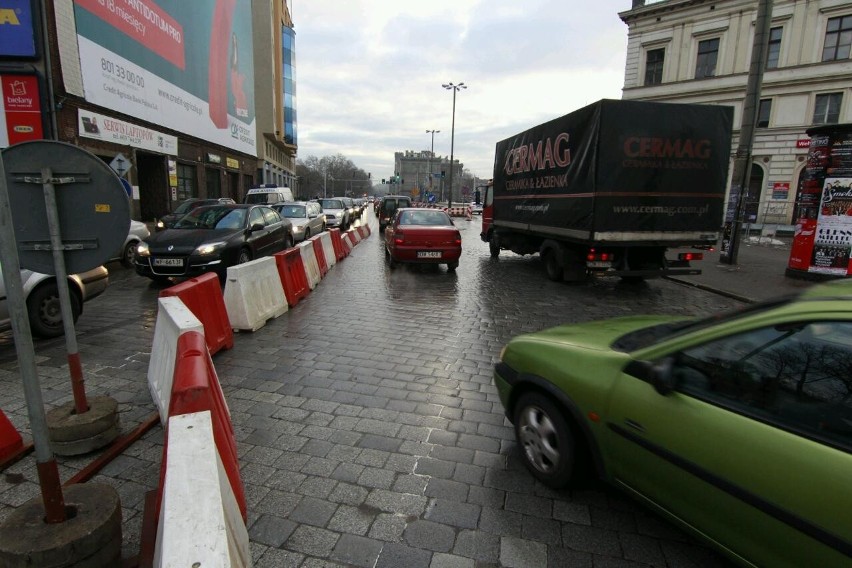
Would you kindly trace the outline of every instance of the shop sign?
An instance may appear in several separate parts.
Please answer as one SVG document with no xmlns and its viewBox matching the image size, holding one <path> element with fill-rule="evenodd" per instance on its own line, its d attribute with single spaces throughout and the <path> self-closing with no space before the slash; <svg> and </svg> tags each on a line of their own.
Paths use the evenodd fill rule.
<svg viewBox="0 0 852 568">
<path fill-rule="evenodd" d="M 796 142 L 796 148 L 809 148 L 810 144 L 810 138 L 806 138 L 808 139 L 798 139 Z"/>
<path fill-rule="evenodd" d="M 785 200 L 788 198 L 790 187 L 790 182 L 774 182 L 772 185 L 772 200 Z"/>
<path fill-rule="evenodd" d="M 2 74 L 0 78 L 0 148 L 26 141 L 43 139 L 42 116 L 40 107 L 38 79 L 35 75 L 24 75 Z"/>
<path fill-rule="evenodd" d="M 240 164 L 238 160 L 227 156 L 226 160 L 226 164 L 228 168 L 236 169 L 240 169 Z"/>
<path fill-rule="evenodd" d="M 81 137 L 99 140 L 169 155 L 177 155 L 178 138 L 131 122 L 82 109 L 78 109 L 78 132 Z"/>
<path fill-rule="evenodd" d="M 211 153 L 207 153 L 207 161 L 210 163 L 217 164 L 221 164 L 222 161 L 221 156 Z"/>
</svg>

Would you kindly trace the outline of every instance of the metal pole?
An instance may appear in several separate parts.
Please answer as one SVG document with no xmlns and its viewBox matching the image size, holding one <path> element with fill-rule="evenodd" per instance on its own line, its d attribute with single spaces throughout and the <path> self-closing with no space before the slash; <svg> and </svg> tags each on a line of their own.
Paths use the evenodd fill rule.
<svg viewBox="0 0 852 568">
<path fill-rule="evenodd" d="M 64 497 L 62 492 L 57 464 L 51 451 L 42 395 L 37 372 L 30 325 L 24 310 L 25 302 L 21 277 L 18 269 L 20 265 L 12 220 L 4 163 L 0 152 L 0 259 L 8 269 L 3 272 L 8 308 L 26 403 L 37 463 L 37 470 L 44 508 L 46 522 L 52 524 L 64 522 L 66 518 Z"/>
<path fill-rule="evenodd" d="M 83 414 L 89 410 L 85 392 L 82 368 L 77 344 L 66 271 L 54 185 L 51 181 L 53 174 L 51 168 L 42 168 L 41 173 L 42 177 L 48 227 L 50 235 L 56 282 L 58 290 L 70 370 L 75 409 L 78 414 Z"/>
<path fill-rule="evenodd" d="M 452 208 L 453 190 L 453 185 L 454 143 L 454 124 L 455 116 L 456 96 L 457 90 L 454 86 L 453 91 L 452 123 L 451 130 L 451 144 L 450 167 L 449 187 L 448 198 L 448 208 Z"/>
<path fill-rule="evenodd" d="M 746 92 L 744 99 L 743 113 L 738 146 L 733 165 L 731 188 L 725 222 L 720 261 L 729 264 L 736 264 L 740 234 L 740 221 L 744 206 L 744 196 L 748 191 L 751 168 L 751 159 L 756 116 L 759 103 L 762 81 L 768 49 L 768 44 L 772 13 L 772 0 L 759 0 L 755 25 L 755 33 Z"/>
</svg>

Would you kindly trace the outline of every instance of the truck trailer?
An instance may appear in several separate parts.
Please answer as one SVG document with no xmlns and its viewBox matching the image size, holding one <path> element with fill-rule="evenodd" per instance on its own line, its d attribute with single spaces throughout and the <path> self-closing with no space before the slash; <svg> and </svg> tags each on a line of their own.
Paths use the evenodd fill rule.
<svg viewBox="0 0 852 568">
<path fill-rule="evenodd" d="M 571 113 L 536 126 L 497 143 L 493 177 L 485 192 L 481 239 L 489 244 L 491 256 L 497 257 L 502 249 L 523 255 L 539 253 L 551 280 L 577 281 L 599 272 L 633 280 L 676 274 L 701 274 L 689 261 L 702 259 L 700 250 L 716 245 L 720 236 L 730 156 L 733 109 L 726 106 L 614 100 L 604 99 Z M 667 258 L 667 248 L 691 247 L 674 258 Z"/>
</svg>

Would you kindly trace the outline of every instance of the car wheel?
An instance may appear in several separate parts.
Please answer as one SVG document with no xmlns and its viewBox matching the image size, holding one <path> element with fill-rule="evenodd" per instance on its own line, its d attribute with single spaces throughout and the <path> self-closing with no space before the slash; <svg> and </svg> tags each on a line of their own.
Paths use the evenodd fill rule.
<svg viewBox="0 0 852 568">
<path fill-rule="evenodd" d="M 125 247 L 121 259 L 121 264 L 127 268 L 131 268 L 135 265 L 136 249 L 137 251 L 138 241 L 130 241 Z"/>
<path fill-rule="evenodd" d="M 388 262 L 389 267 L 392 269 L 396 268 L 397 264 L 398 264 L 393 258 L 387 249 L 385 249 L 385 255 Z"/>
<path fill-rule="evenodd" d="M 490 254 L 492 258 L 496 258 L 499 256 L 500 250 L 499 238 L 495 230 L 494 232 L 491 233 L 489 240 L 489 248 Z"/>
<path fill-rule="evenodd" d="M 58 289 L 56 282 L 50 282 L 39 287 L 31 293 L 27 299 L 27 308 L 30 325 L 33 334 L 43 338 L 51 338 L 61 336 L 64 332 L 61 306 Z M 76 322 L 79 317 L 82 308 L 79 296 L 74 289 L 70 288 L 70 301 L 73 321 Z"/>
<path fill-rule="evenodd" d="M 516 404 L 514 420 L 516 438 L 521 450 L 522 459 L 533 476 L 548 487 L 558 489 L 567 485 L 571 480 L 576 455 L 576 441 L 571 429 L 563 416 L 562 410 L 543 394 L 534 391 L 523 394 Z"/>
<path fill-rule="evenodd" d="M 248 249 L 244 248 L 240 250 L 238 257 L 237 264 L 243 264 L 248 262 L 252 260 L 251 252 Z M 289 241 L 289 236 L 288 239 Z"/>
<path fill-rule="evenodd" d="M 447 264 L 447 269 L 449 272 L 453 272 L 457 269 L 459 265 L 459 261 L 455 261 Z"/>
<path fill-rule="evenodd" d="M 311 235 L 310 230 L 309 228 L 306 228 L 304 234 L 304 239 L 302 240 L 307 240 L 309 239 Z"/>
</svg>

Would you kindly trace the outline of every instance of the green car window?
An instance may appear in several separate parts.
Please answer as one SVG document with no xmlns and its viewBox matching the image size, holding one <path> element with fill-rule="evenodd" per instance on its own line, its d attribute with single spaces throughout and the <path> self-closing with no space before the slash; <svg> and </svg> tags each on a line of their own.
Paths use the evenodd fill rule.
<svg viewBox="0 0 852 568">
<path fill-rule="evenodd" d="M 820 321 L 793 325 L 768 327 L 728 337 L 679 353 L 674 367 L 679 391 L 841 449 L 852 452 L 852 322 Z"/>
</svg>

